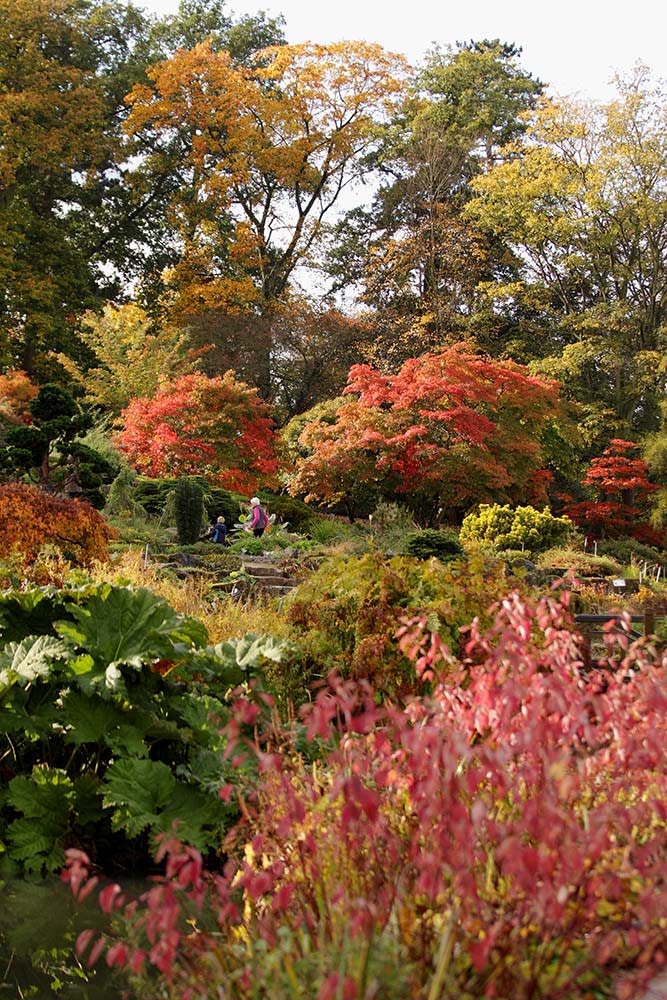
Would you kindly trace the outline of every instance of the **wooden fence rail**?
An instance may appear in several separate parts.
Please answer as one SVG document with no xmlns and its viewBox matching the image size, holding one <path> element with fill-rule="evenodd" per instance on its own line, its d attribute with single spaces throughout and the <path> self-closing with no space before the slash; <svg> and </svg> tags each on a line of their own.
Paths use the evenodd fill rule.
<svg viewBox="0 0 667 1000">
<path fill-rule="evenodd" d="M 584 666 L 589 669 L 591 665 L 591 645 L 594 637 L 602 637 L 606 631 L 605 627 L 608 623 L 621 620 L 621 613 L 609 614 L 580 614 L 574 616 L 574 620 L 583 638 L 583 652 Z M 664 615 L 656 616 L 654 609 L 647 609 L 643 614 L 633 614 L 622 617 L 629 618 L 632 627 L 629 634 L 634 638 L 638 638 L 644 635 L 650 635 L 654 633 L 657 618 L 664 619 Z M 635 625 L 641 627 L 635 629 Z"/>
</svg>

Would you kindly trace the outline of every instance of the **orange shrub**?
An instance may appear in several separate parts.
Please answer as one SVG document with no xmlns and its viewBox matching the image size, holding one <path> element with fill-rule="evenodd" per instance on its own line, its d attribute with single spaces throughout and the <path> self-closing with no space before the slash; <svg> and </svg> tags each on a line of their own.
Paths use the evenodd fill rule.
<svg viewBox="0 0 667 1000">
<path fill-rule="evenodd" d="M 24 371 L 17 370 L 11 370 L 0 376 L 0 414 L 12 423 L 22 423 L 29 424 L 32 419 L 29 407 L 30 403 L 37 394 L 38 388 Z"/>
<path fill-rule="evenodd" d="M 12 557 L 27 560 L 34 560 L 41 547 L 46 544 L 55 545 L 73 564 L 88 565 L 95 560 L 106 560 L 108 556 L 108 543 L 114 531 L 99 513 L 87 503 L 47 494 L 35 486 L 15 483 L 0 486 L 0 558 Z"/>
</svg>

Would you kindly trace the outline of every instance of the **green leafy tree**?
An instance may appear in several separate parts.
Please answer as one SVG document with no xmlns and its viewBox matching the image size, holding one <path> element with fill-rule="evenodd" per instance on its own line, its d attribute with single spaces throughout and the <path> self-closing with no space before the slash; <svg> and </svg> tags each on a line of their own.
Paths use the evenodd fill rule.
<svg viewBox="0 0 667 1000">
<path fill-rule="evenodd" d="M 667 197 L 663 174 L 667 159 L 667 122 L 664 95 L 642 68 L 628 79 L 617 81 L 618 96 L 606 105 L 574 101 L 543 104 L 527 134 L 509 150 L 507 158 L 474 181 L 477 196 L 469 205 L 466 215 L 492 238 L 506 243 L 514 254 L 516 277 L 501 278 L 485 286 L 486 318 L 492 317 L 497 330 L 504 324 L 513 329 L 513 350 L 535 360 L 541 371 L 559 379 L 583 408 L 580 426 L 592 454 L 599 453 L 611 437 L 630 438 L 657 428 L 664 389 L 664 334 L 667 315 L 667 259 L 664 234 L 667 223 Z"/>
<path fill-rule="evenodd" d="M 159 328 L 143 308 L 135 304 L 127 303 L 119 306 L 106 305 L 99 315 L 88 311 L 83 317 L 79 337 L 94 360 L 84 367 L 62 354 L 57 355 L 58 361 L 83 389 L 87 402 L 100 406 L 117 416 L 135 396 L 153 395 L 163 383 L 196 370 L 199 365 L 199 353 L 191 348 L 187 332 L 168 327 Z"/>
<path fill-rule="evenodd" d="M 155 219 L 146 220 L 160 200 L 160 187 L 152 192 L 130 192 L 124 181 L 129 147 L 121 129 L 124 95 L 142 74 L 141 41 L 147 23 L 142 13 L 130 4 L 92 0 L 0 0 L 0 222 L 0 335 L 12 360 L 30 374 L 44 369 L 44 347 L 72 350 L 76 314 L 119 289 L 119 279 L 132 271 L 138 246 L 154 245 Z"/>
<path fill-rule="evenodd" d="M 171 56 L 179 49 L 191 49 L 203 42 L 209 42 L 214 51 L 227 50 L 238 63 L 252 63 L 257 53 L 268 46 L 285 44 L 286 40 L 283 33 L 284 21 L 282 16 L 270 17 L 263 11 L 241 17 L 237 22 L 227 13 L 225 0 L 181 0 L 174 14 L 168 14 L 154 22 L 149 37 L 154 62 Z"/>
<path fill-rule="evenodd" d="M 78 439 L 92 426 L 92 418 L 81 409 L 70 393 L 55 384 L 48 384 L 41 387 L 29 406 L 33 423 L 12 428 L 5 434 L 7 446 L 0 459 L 0 467 L 6 479 L 28 475 L 43 488 L 59 490 L 69 496 L 87 499 L 93 506 L 101 508 L 105 500 L 100 487 L 114 478 L 117 469 L 104 457 Z"/>
<path fill-rule="evenodd" d="M 376 337 L 368 352 L 376 364 L 394 368 L 408 357 L 459 338 L 468 326 L 478 283 L 488 279 L 501 264 L 503 248 L 462 215 L 462 209 L 471 194 L 470 179 L 489 168 L 501 156 L 500 147 L 526 130 L 524 116 L 535 104 L 544 86 L 520 66 L 520 48 L 494 40 L 483 40 L 432 52 L 414 82 L 413 91 L 387 130 L 377 161 L 383 180 L 371 211 L 355 209 L 338 229 L 329 262 L 338 289 L 355 280 L 365 303 L 374 309 Z"/>
</svg>

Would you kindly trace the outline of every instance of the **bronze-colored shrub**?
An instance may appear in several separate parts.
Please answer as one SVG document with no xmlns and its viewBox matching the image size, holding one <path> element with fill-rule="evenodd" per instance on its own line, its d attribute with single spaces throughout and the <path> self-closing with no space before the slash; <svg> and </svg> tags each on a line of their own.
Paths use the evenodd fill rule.
<svg viewBox="0 0 667 1000">
<path fill-rule="evenodd" d="M 47 544 L 57 547 L 72 564 L 86 566 L 97 560 L 105 561 L 108 557 L 108 544 L 115 531 L 89 503 L 48 494 L 36 486 L 20 483 L 0 485 L 0 558 L 33 561 L 42 547 Z"/>
</svg>

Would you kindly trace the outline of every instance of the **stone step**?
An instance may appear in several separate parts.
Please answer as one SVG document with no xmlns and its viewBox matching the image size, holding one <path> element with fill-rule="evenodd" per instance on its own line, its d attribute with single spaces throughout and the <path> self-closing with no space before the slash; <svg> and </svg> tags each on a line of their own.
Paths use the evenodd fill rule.
<svg viewBox="0 0 667 1000">
<path fill-rule="evenodd" d="M 258 577 L 280 575 L 280 571 L 275 564 L 264 562 L 262 563 L 243 560 L 243 567 L 249 574 Z"/>
<path fill-rule="evenodd" d="M 285 596 L 293 591 L 295 587 L 275 584 L 263 585 L 261 589 L 272 596 L 277 597 Z"/>
<path fill-rule="evenodd" d="M 282 597 L 289 593 L 297 586 L 298 582 L 288 575 L 281 572 L 279 567 L 274 562 L 267 560 L 243 559 L 243 567 L 245 571 L 253 580 L 258 590 L 272 597 Z"/>
</svg>

